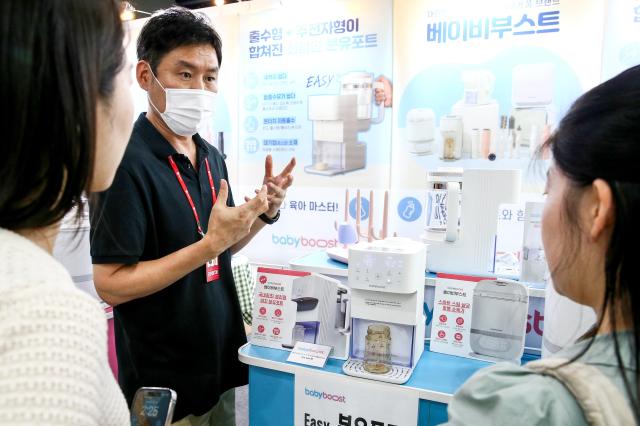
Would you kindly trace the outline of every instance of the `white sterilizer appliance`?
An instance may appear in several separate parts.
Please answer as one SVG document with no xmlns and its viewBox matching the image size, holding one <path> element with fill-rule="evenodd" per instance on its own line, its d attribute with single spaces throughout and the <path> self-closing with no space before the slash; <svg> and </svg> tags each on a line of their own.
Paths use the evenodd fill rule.
<svg viewBox="0 0 640 426">
<path fill-rule="evenodd" d="M 350 289 L 337 281 L 317 274 L 311 274 L 295 279 L 292 284 L 291 301 L 296 304 L 296 317 L 290 343 L 281 345 L 286 348 L 291 348 L 299 341 L 330 346 L 333 347 L 332 357 L 346 360 L 348 353 L 350 318 Z"/>
<path fill-rule="evenodd" d="M 470 345 L 474 355 L 485 356 L 510 361 L 519 361 L 523 354 L 528 310 L 528 290 L 523 284 L 516 281 L 501 279 L 494 280 L 482 280 L 476 285 L 473 295 L 473 305 L 470 335 Z"/>
</svg>

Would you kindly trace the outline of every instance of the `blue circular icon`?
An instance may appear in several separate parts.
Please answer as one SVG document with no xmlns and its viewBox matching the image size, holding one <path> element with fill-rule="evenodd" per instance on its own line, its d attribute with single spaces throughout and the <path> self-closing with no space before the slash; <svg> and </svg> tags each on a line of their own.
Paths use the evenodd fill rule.
<svg viewBox="0 0 640 426">
<path fill-rule="evenodd" d="M 244 78 L 244 84 L 246 88 L 250 89 L 254 89 L 257 87 L 258 83 L 258 77 L 256 73 L 253 72 L 247 73 Z"/>
<path fill-rule="evenodd" d="M 257 139 L 253 137 L 245 139 L 244 144 L 244 148 L 246 153 L 252 154 L 257 153 L 259 144 Z"/>
<path fill-rule="evenodd" d="M 422 212 L 422 206 L 419 200 L 413 197 L 407 197 L 398 202 L 398 214 L 402 220 L 408 222 L 412 222 L 416 220 L 421 216 Z"/>
<path fill-rule="evenodd" d="M 258 127 L 258 121 L 256 117 L 254 116 L 249 116 L 245 119 L 244 123 L 244 127 L 247 132 L 252 133 L 256 131 Z"/>
<path fill-rule="evenodd" d="M 361 201 L 360 218 L 362 220 L 367 220 L 369 216 L 369 201 L 366 197 L 361 197 Z M 349 213 L 352 218 L 356 219 L 356 198 L 353 198 L 349 205 Z"/>
<path fill-rule="evenodd" d="M 244 104 L 245 110 L 252 111 L 256 110 L 258 106 L 259 100 L 258 102 L 258 98 L 256 95 L 250 94 L 251 95 L 246 95 L 244 99 Z"/>
</svg>

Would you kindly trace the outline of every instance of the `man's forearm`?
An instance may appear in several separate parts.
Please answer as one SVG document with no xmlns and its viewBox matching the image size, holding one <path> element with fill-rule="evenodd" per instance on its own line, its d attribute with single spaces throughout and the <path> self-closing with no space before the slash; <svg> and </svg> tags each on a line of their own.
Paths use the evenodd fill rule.
<svg viewBox="0 0 640 426">
<path fill-rule="evenodd" d="M 258 232 L 264 228 L 266 224 L 261 219 L 257 218 L 254 222 L 248 235 L 239 241 L 231 247 L 231 253 L 234 254 L 238 253 L 241 249 L 245 247 L 258 233 Z"/>
<path fill-rule="evenodd" d="M 221 253 L 225 248 L 215 249 L 204 238 L 197 242 L 161 258 L 129 265 L 97 264 L 93 266 L 96 289 L 100 297 L 107 303 L 113 306 L 153 294 L 167 287 L 194 270 L 202 266 L 210 259 L 217 256 L 211 254 L 216 252 Z M 206 274 L 203 268 L 202 275 Z"/>
</svg>

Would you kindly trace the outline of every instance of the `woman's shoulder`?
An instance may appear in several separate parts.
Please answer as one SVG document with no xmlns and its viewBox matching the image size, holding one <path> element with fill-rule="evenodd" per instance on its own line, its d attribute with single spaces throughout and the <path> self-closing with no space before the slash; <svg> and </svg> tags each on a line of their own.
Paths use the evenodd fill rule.
<svg viewBox="0 0 640 426">
<path fill-rule="evenodd" d="M 572 394 L 556 379 L 538 374 L 524 367 L 506 363 L 500 363 L 480 371 L 470 378 L 456 393 L 448 408 L 450 424 L 479 424 L 506 425 L 517 424 L 519 418 L 528 425 L 545 424 L 567 424 L 578 425 L 586 423 L 581 409 Z"/>
<path fill-rule="evenodd" d="M 38 284 L 26 286 L 19 288 L 14 287 L 10 292 L 3 292 L 3 311 L 12 317 L 11 321 L 6 322 L 4 326 L 16 325 L 24 331 L 36 332 L 39 326 L 46 327 L 40 331 L 54 330 L 58 332 L 65 332 L 89 338 L 102 339 L 102 334 L 106 332 L 106 318 L 103 310 L 98 301 L 75 287 L 73 283 L 61 282 L 54 280 L 48 281 L 44 280 Z M 30 327 L 24 328 L 19 324 L 30 324 Z M 2 328 L 2 316 L 0 320 L 0 327 Z"/>
<path fill-rule="evenodd" d="M 0 292 L 2 296 L 0 300 L 4 302 L 7 298 L 25 296 L 33 289 L 37 292 L 52 286 L 60 290 L 74 288 L 72 280 L 68 272 L 61 263 L 48 253 L 28 239 L 12 231 L 0 228 Z"/>
<path fill-rule="evenodd" d="M 62 347 L 83 341 L 94 348 L 96 354 L 100 351 L 106 336 L 106 316 L 98 301 L 86 293 L 76 288 L 70 276 L 63 266 L 51 256 L 35 251 L 25 250 L 22 254 L 11 259 L 12 265 L 5 265 L 4 271 L 0 271 L 0 281 L 5 281 L 0 287 L 0 334 L 5 343 L 11 341 L 13 345 L 31 345 L 47 347 L 53 340 Z M 39 260 L 33 264 L 34 259 Z"/>
<path fill-rule="evenodd" d="M 20 377 L 13 388 L 0 389 L 0 406 L 12 403 L 12 409 L 8 414 L 8 422 L 36 413 L 46 424 L 127 424 L 126 403 L 120 393 L 108 367 L 107 350 L 107 328 L 105 314 L 99 303 L 89 295 L 72 286 L 60 286 L 55 283 L 44 283 L 13 290 L 0 296 L 0 381 Z M 110 422 L 104 418 L 119 420 Z M 33 395 L 39 395 L 34 401 Z"/>
</svg>

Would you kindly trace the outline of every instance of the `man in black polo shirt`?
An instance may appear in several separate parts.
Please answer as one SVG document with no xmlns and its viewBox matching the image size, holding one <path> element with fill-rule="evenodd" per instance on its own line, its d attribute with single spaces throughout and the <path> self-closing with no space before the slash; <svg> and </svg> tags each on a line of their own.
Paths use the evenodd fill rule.
<svg viewBox="0 0 640 426">
<path fill-rule="evenodd" d="M 138 83 L 148 92 L 149 108 L 136 121 L 129 145 L 111 188 L 100 196 L 93 206 L 91 253 L 94 265 L 94 281 L 99 295 L 114 307 L 114 315 L 120 384 L 130 404 L 136 389 L 142 386 L 160 386 L 174 389 L 178 396 L 174 418 L 184 424 L 234 424 L 234 388 L 247 383 L 247 370 L 237 359 L 237 350 L 246 339 L 231 269 L 231 254 L 242 248 L 267 223 L 273 223 L 279 217 L 279 208 L 292 181 L 293 159 L 280 175 L 273 176 L 271 156 L 266 159 L 264 185 L 253 200 L 245 197 L 246 204 L 235 208 L 228 180 L 227 170 L 221 154 L 198 135 L 197 130 L 212 117 L 218 70 L 221 60 L 221 41 L 205 16 L 180 8 L 172 8 L 151 18 L 142 30 L 137 43 L 138 62 L 136 72 Z"/>
</svg>

